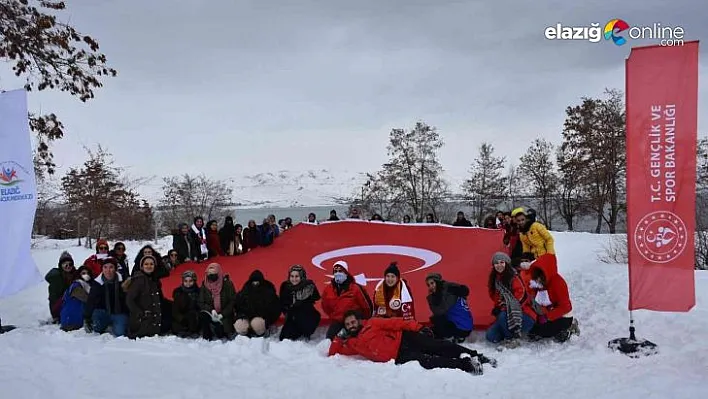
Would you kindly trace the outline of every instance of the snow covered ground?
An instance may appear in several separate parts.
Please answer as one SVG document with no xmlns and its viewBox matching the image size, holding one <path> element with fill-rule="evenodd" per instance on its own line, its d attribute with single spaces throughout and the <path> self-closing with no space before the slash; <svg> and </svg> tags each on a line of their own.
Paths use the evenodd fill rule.
<svg viewBox="0 0 708 399">
<path fill-rule="evenodd" d="M 598 262 L 597 257 L 609 237 L 578 233 L 555 233 L 561 272 L 569 283 L 575 313 L 581 323 L 581 336 L 572 338 L 568 344 L 541 343 L 497 353 L 478 333 L 470 339 L 469 346 L 499 359 L 499 369 L 486 368 L 484 376 L 476 377 L 459 371 L 441 370 L 427 371 L 414 364 L 398 366 L 339 357 L 327 358 L 328 340 L 306 343 L 240 338 L 226 344 L 178 339 L 173 337 L 136 340 L 106 336 L 87 336 L 83 331 L 65 333 L 52 326 L 40 326 L 38 321 L 47 319 L 46 284 L 40 284 L 17 295 L 0 301 L 0 313 L 4 323 L 19 325 L 19 329 L 0 336 L 0 398 L 15 398 L 281 398 L 465 398 L 493 397 L 498 398 L 703 398 L 708 390 L 708 344 L 704 339 L 708 326 L 708 272 L 696 272 L 697 306 L 688 314 L 637 312 L 636 319 L 639 335 L 658 343 L 661 352 L 656 356 L 640 359 L 631 359 L 607 350 L 608 339 L 627 335 L 627 265 L 608 265 Z M 69 249 L 77 262 L 83 261 L 92 251 L 73 246 L 75 242 L 49 241 L 37 242 L 33 255 L 42 273 L 55 266 L 61 250 Z M 134 255 L 142 243 L 127 243 L 128 253 Z M 166 249 L 170 240 L 162 240 L 157 250 Z"/>
</svg>

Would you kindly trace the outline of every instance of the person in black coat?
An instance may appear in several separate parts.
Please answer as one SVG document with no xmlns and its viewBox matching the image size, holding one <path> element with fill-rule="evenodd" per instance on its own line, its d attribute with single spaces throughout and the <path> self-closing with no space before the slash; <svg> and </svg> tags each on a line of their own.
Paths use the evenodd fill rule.
<svg viewBox="0 0 708 399">
<path fill-rule="evenodd" d="M 190 249 L 190 257 L 193 261 L 200 262 L 208 257 L 208 251 L 206 243 L 207 237 L 207 233 L 205 228 L 204 219 L 201 217 L 194 217 L 194 223 L 188 231 L 188 237 Z"/>
<path fill-rule="evenodd" d="M 137 254 L 134 260 L 134 265 L 131 272 L 131 276 L 135 276 L 136 272 L 140 271 L 141 261 L 143 257 L 150 256 L 154 257 L 156 261 L 155 269 L 154 274 L 155 278 L 160 279 L 169 276 L 169 270 L 163 263 L 161 254 L 154 249 L 151 245 L 145 245 Z"/>
<path fill-rule="evenodd" d="M 249 336 L 263 336 L 269 327 L 279 318 L 281 311 L 280 304 L 275 287 L 271 282 L 265 279 L 261 271 L 255 270 L 244 285 L 242 290 L 237 294 L 236 309 L 236 321 L 234 326 L 237 334 Z"/>
<path fill-rule="evenodd" d="M 195 272 L 191 270 L 186 270 L 182 275 L 182 284 L 173 290 L 172 321 L 172 332 L 179 337 L 188 338 L 196 338 L 200 336 L 199 314 L 198 296 L 199 297 L 200 288 L 197 282 L 197 276 Z"/>
<path fill-rule="evenodd" d="M 299 265 L 293 265 L 289 271 L 289 278 L 280 285 L 280 298 L 281 308 L 285 318 L 285 322 L 280 334 L 280 341 L 285 339 L 296 340 L 303 337 L 308 341 L 318 326 L 321 319 L 321 315 L 315 308 L 315 303 L 321 298 L 317 288 L 313 281 L 307 279 L 306 273 L 303 267 Z"/>
<path fill-rule="evenodd" d="M 130 275 L 130 269 L 129 262 L 127 257 L 125 244 L 121 242 L 116 242 L 114 246 L 113 250 L 109 251 L 109 256 L 114 258 L 117 263 L 117 272 L 122 276 L 123 280 L 127 280 Z"/>
<path fill-rule="evenodd" d="M 191 243 L 189 235 L 189 226 L 185 223 L 180 223 L 178 227 L 178 231 L 173 235 L 173 239 L 172 248 L 177 251 L 179 264 L 186 262 L 192 261 L 191 247 Z"/>
</svg>

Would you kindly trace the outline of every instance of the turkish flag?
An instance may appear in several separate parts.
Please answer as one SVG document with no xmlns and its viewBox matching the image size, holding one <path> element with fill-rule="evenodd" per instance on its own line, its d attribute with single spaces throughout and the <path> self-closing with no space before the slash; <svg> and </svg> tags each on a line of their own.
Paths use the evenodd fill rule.
<svg viewBox="0 0 708 399">
<path fill-rule="evenodd" d="M 633 48 L 626 62 L 627 213 L 629 269 L 629 310 L 643 309 L 682 312 L 688 311 L 695 305 L 694 258 L 698 78 L 698 41 L 693 41 L 680 46 L 653 46 Z"/>
<path fill-rule="evenodd" d="M 292 265 L 299 264 L 305 268 L 308 278 L 314 281 L 321 293 L 331 280 L 333 264 L 339 259 L 348 262 L 348 269 L 358 283 L 362 284 L 373 299 L 375 286 L 383 279 L 384 271 L 391 262 L 397 262 L 403 279 L 407 281 L 414 302 L 416 319 L 421 322 L 428 322 L 431 314 L 425 298 L 428 294 L 425 279 L 427 274 L 433 272 L 440 273 L 444 280 L 464 284 L 470 288 L 469 303 L 476 326 L 485 327 L 491 324 L 494 320 L 490 313 L 493 306 L 488 294 L 487 284 L 493 252 L 503 250 L 503 232 L 499 230 L 427 224 L 404 224 L 349 220 L 333 222 L 327 222 L 317 225 L 302 223 L 287 231 L 281 233 L 271 246 L 258 248 L 239 256 L 214 258 L 199 264 L 180 265 L 170 276 L 162 280 L 165 295 L 171 298 L 172 290 L 181 284 L 181 272 L 193 268 L 198 275 L 201 285 L 207 265 L 216 261 L 231 278 L 239 292 L 253 270 L 258 269 L 277 287 L 288 278 L 288 270 Z M 324 320 L 327 317 L 319 308 Z"/>
</svg>

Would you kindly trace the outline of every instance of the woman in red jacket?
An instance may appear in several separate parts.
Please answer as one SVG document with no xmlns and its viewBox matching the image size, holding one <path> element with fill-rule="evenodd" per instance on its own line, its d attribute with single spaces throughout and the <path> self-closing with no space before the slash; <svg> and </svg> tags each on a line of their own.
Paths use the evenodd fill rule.
<svg viewBox="0 0 708 399">
<path fill-rule="evenodd" d="M 568 287 L 563 277 L 558 273 L 556 256 L 552 254 L 545 254 L 537 258 L 531 265 L 531 276 L 530 287 L 534 293 L 532 304 L 538 315 L 536 324 L 529 334 L 533 339 L 554 337 L 558 342 L 566 342 L 574 332 L 579 335 L 579 328 L 577 320 L 572 315 L 572 307 Z"/>
<path fill-rule="evenodd" d="M 218 228 L 218 224 L 216 220 L 210 220 L 207 225 L 207 239 L 208 258 L 212 258 L 218 256 L 224 256 L 225 254 L 221 246 L 221 238 L 219 234 Z"/>
<path fill-rule="evenodd" d="M 536 316 L 534 309 L 530 306 L 528 293 L 521 278 L 511 265 L 511 260 L 508 255 L 502 252 L 498 252 L 493 255 L 492 262 L 492 269 L 489 276 L 488 287 L 490 297 L 494 303 L 492 314 L 497 318 L 486 333 L 486 338 L 489 342 L 498 343 L 504 340 L 512 340 L 516 343 L 522 332 L 527 333 L 533 328 Z"/>
<path fill-rule="evenodd" d="M 396 364 L 401 364 L 417 360 L 421 366 L 427 369 L 440 368 L 458 369 L 475 374 L 483 374 L 482 363 L 490 363 L 496 367 L 496 360 L 487 358 L 475 351 L 445 340 L 438 340 L 432 337 L 432 331 L 413 320 L 404 320 L 400 318 L 373 318 L 369 320 L 362 320 L 361 315 L 354 311 L 347 311 L 344 319 L 345 325 L 332 342 L 329 351 L 329 357 L 338 354 L 353 356 L 358 355 L 375 362 L 387 362 L 394 359 Z"/>
<path fill-rule="evenodd" d="M 348 264 L 344 261 L 336 261 L 333 267 L 333 278 L 330 284 L 326 286 L 322 294 L 322 309 L 328 316 L 330 323 L 326 336 L 329 339 L 333 339 L 336 334 L 343 328 L 344 316 L 345 312 L 352 310 L 357 311 L 366 318 L 370 318 L 373 311 L 373 307 L 371 299 L 363 287 L 355 282 L 353 277 L 348 271 Z"/>
</svg>

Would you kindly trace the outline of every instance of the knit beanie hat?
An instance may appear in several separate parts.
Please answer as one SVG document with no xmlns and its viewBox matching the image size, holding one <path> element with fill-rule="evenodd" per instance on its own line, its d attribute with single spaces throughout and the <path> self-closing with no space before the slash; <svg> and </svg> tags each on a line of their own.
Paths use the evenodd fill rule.
<svg viewBox="0 0 708 399">
<path fill-rule="evenodd" d="M 426 276 L 426 281 L 429 280 L 433 280 L 437 282 L 442 281 L 442 276 L 440 273 L 432 272 Z"/>
<path fill-rule="evenodd" d="M 509 256 L 505 253 L 501 252 L 497 252 L 493 255 L 492 260 L 492 265 L 500 261 L 504 261 L 507 265 L 511 265 L 511 260 Z"/>
<path fill-rule="evenodd" d="M 393 262 L 385 269 L 384 274 L 384 276 L 390 273 L 394 274 L 396 277 L 400 278 L 400 271 L 398 267 L 397 266 L 397 262 Z"/>
<path fill-rule="evenodd" d="M 150 255 L 146 255 L 148 256 L 143 256 L 140 261 L 140 268 L 142 271 L 142 268 L 146 260 L 151 259 L 152 259 L 155 268 L 156 266 L 157 268 L 157 262 L 156 258 Z"/>
<path fill-rule="evenodd" d="M 72 265 L 74 265 L 74 261 L 72 256 L 69 252 L 65 251 L 63 251 L 59 258 L 59 260 L 58 265 L 61 266 L 62 264 L 63 263 L 68 261 L 71 262 Z"/>
</svg>

